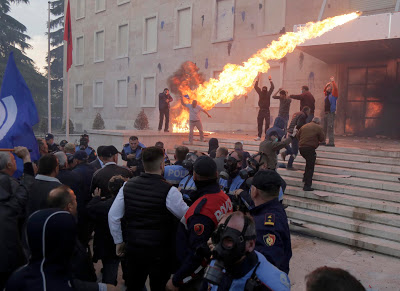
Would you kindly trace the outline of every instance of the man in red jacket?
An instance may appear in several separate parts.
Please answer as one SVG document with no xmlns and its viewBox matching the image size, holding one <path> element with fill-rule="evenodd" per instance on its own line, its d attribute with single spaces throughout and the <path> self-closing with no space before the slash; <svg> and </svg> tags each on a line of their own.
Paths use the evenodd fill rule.
<svg viewBox="0 0 400 291">
<path fill-rule="evenodd" d="M 310 114 L 308 114 L 307 118 L 306 123 L 308 123 L 312 121 L 314 117 L 315 107 L 315 99 L 309 90 L 309 87 L 304 85 L 303 87 L 302 85 L 302 94 L 298 95 L 291 95 L 289 96 L 291 99 L 300 100 L 300 110 L 301 112 L 305 106 L 310 107 L 311 111 Z"/>
</svg>

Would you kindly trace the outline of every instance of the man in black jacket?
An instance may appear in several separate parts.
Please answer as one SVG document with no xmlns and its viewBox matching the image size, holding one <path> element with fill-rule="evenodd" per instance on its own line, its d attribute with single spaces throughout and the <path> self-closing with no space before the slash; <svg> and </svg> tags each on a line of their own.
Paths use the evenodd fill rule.
<svg viewBox="0 0 400 291">
<path fill-rule="evenodd" d="M 56 177 L 59 172 L 59 162 L 56 156 L 52 154 L 46 154 L 41 157 L 39 161 L 38 172 L 35 178 L 35 181 L 31 188 L 27 208 L 28 216 L 34 212 L 38 210 L 48 208 L 47 201 L 48 195 L 51 190 L 61 185 L 61 183 Z"/>
<path fill-rule="evenodd" d="M 117 255 L 121 256 L 125 255 L 125 245 L 123 241 L 126 240 L 126 251 L 128 270 L 128 290 L 142 290 L 148 276 L 150 276 L 150 284 L 151 290 L 164 290 L 172 271 L 172 263 L 174 258 L 176 221 L 175 217 L 180 220 L 187 211 L 188 207 L 183 200 L 181 193 L 164 179 L 163 175 L 164 167 L 164 153 L 162 149 L 155 147 L 148 147 L 143 150 L 142 156 L 145 172 L 140 175 L 129 180 L 120 190 L 108 214 L 109 227 L 116 246 Z M 126 235 L 123 240 L 120 221 L 123 216 L 126 221 Z"/>
<path fill-rule="evenodd" d="M 173 100 L 173 99 L 169 93 L 169 89 L 165 88 L 163 92 L 159 94 L 159 110 L 160 114 L 159 125 L 158 130 L 161 131 L 163 125 L 164 117 L 165 115 L 165 123 L 164 132 L 169 132 L 169 112 L 170 104 Z"/>
<path fill-rule="evenodd" d="M 259 81 L 260 77 L 260 73 L 257 78 L 257 80 L 254 87 L 259 96 L 258 107 L 259 105 L 259 111 L 257 119 L 258 127 L 258 137 L 254 140 L 258 141 L 261 140 L 263 125 L 264 119 L 265 121 L 265 131 L 269 128 L 270 122 L 270 98 L 273 92 L 274 88 L 274 84 L 272 80 L 271 76 L 269 76 L 270 86 L 271 86 L 269 91 L 266 86 L 263 86 L 262 91 L 258 86 Z"/>
<path fill-rule="evenodd" d="M 102 153 L 102 150 L 106 147 L 104 146 L 99 146 L 97 149 L 97 158 L 89 164 L 97 170 L 98 170 L 105 166 L 104 165 Z"/>
<path fill-rule="evenodd" d="M 79 197 L 82 195 L 82 188 L 83 190 L 82 182 L 78 174 L 72 171 L 68 168 L 68 162 L 67 157 L 65 153 L 61 151 L 58 152 L 54 154 L 57 158 L 59 162 L 59 172 L 56 178 L 63 184 L 66 185 L 71 188 L 76 196 Z"/>
<path fill-rule="evenodd" d="M 309 90 L 309 86 L 302 86 L 302 94 L 298 95 L 291 95 L 289 96 L 291 99 L 300 100 L 300 111 L 303 111 L 304 107 L 308 107 L 310 108 L 310 112 L 307 117 L 306 123 L 307 123 L 311 122 L 314 116 L 315 106 L 315 99 Z"/>
<path fill-rule="evenodd" d="M 26 261 L 23 251 L 21 240 L 21 229 L 20 225 L 25 217 L 25 208 L 28 197 L 28 192 L 31 186 L 34 182 L 34 173 L 29 152 L 25 147 L 16 147 L 13 152 L 24 161 L 24 174 L 20 183 L 12 177 L 17 168 L 16 162 L 14 156 L 9 152 L 0 152 L 0 239 L 0 290 L 3 290 L 5 284 L 8 278 L 14 270 L 25 263 Z"/>
</svg>

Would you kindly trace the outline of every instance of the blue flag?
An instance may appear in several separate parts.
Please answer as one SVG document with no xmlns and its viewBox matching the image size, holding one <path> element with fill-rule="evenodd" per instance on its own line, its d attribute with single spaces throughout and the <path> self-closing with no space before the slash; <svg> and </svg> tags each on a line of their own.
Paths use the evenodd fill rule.
<svg viewBox="0 0 400 291">
<path fill-rule="evenodd" d="M 0 148 L 13 148 L 16 146 L 24 146 L 31 150 L 31 160 L 38 160 L 40 156 L 36 139 L 32 127 L 34 125 L 39 121 L 37 110 L 30 91 L 25 81 L 16 66 L 14 59 L 13 52 L 11 52 L 8 61 L 4 75 L 0 96 Z M 22 161 L 19 159 L 18 164 L 21 165 Z M 19 166 L 17 170 L 22 170 Z"/>
</svg>

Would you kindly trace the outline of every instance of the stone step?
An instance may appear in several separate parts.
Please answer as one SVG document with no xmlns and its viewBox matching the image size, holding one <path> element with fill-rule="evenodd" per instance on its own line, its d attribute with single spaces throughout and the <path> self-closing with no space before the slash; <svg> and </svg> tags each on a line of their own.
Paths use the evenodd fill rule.
<svg viewBox="0 0 400 291">
<path fill-rule="evenodd" d="M 369 198 L 375 200 L 384 202 L 388 204 L 394 202 L 400 203 L 400 193 L 396 192 L 381 190 L 371 189 L 353 186 L 339 184 L 321 181 L 313 181 L 312 187 L 317 190 L 332 193 L 344 194 L 364 198 Z M 302 177 L 296 178 L 288 176 L 282 175 L 283 178 L 287 184 L 292 186 L 299 187 L 303 188 L 304 185 L 302 181 Z"/>
<path fill-rule="evenodd" d="M 400 158 L 400 151 L 387 151 L 379 149 L 374 150 L 366 149 L 355 148 L 345 147 L 331 147 L 321 146 L 316 150 L 319 151 L 329 152 L 336 153 L 342 153 L 364 155 L 368 156 L 381 157 L 396 158 Z M 218 139 L 220 145 L 228 145 L 228 148 L 234 148 L 234 143 L 239 141 L 243 143 L 245 150 L 257 150 L 258 147 L 261 141 L 247 140 L 222 139 Z M 193 141 L 193 145 L 199 145 L 208 147 L 208 142 Z M 186 140 L 183 144 L 187 145 L 190 143 Z"/>
<path fill-rule="evenodd" d="M 384 225 L 394 226 L 395 227 L 400 228 L 400 215 L 389 213 L 368 209 L 357 207 L 350 206 L 323 201 L 305 198 L 289 195 L 284 195 L 284 204 L 295 207 L 317 211 L 334 215 L 347 217 L 377 223 Z"/>
<path fill-rule="evenodd" d="M 324 158 L 320 157 L 318 152 L 316 164 L 322 165 L 338 167 L 354 169 L 358 169 L 374 171 L 400 174 L 400 166 L 381 164 L 369 163 L 354 161 L 341 160 L 330 158 Z M 197 146 L 193 145 L 188 147 L 192 151 L 198 151 L 202 152 L 207 153 L 209 147 Z M 299 153 L 295 161 L 305 163 L 304 159 Z M 255 154 L 257 151 L 249 151 L 250 154 Z M 280 154 L 277 160 L 281 160 Z M 288 160 L 288 158 L 285 159 Z"/>
<path fill-rule="evenodd" d="M 342 184 L 352 186 L 382 190 L 397 192 L 397 195 L 391 195 L 393 196 L 397 196 L 397 199 L 392 201 L 400 202 L 400 183 L 398 182 L 377 181 L 372 179 L 368 179 L 352 177 L 348 175 L 336 175 L 328 174 L 324 173 L 314 172 L 313 181 L 320 181 L 338 184 Z M 278 171 L 280 175 L 290 177 L 298 178 L 302 179 L 304 171 L 290 171 L 279 167 Z M 366 189 L 366 191 L 371 191 L 370 189 Z M 356 188 L 353 189 L 356 190 Z"/>
<path fill-rule="evenodd" d="M 293 207 L 289 207 L 285 210 L 289 219 L 301 220 L 308 222 L 344 230 L 352 232 L 386 239 L 398 242 L 400 242 L 400 228 L 391 226 L 383 225 L 376 223 L 345 217 L 340 216 L 331 214 L 323 213 L 311 210 Z"/>
<path fill-rule="evenodd" d="M 400 243 L 393 241 L 385 239 L 374 237 L 367 235 L 361 234 L 316 224 L 300 220 L 290 219 L 290 230 L 313 236 L 316 236 L 325 239 L 338 242 L 344 244 L 361 248 L 397 257 L 400 257 Z"/>
<path fill-rule="evenodd" d="M 367 198 L 356 196 L 352 196 L 347 194 L 335 193 L 328 192 L 317 189 L 313 191 L 303 191 L 302 188 L 291 185 L 289 180 L 284 179 L 288 184 L 285 191 L 285 195 L 289 195 L 297 197 L 307 198 L 322 201 L 362 208 L 376 210 L 389 213 L 400 214 L 400 203 L 393 202 L 383 201 L 376 199 Z"/>
</svg>

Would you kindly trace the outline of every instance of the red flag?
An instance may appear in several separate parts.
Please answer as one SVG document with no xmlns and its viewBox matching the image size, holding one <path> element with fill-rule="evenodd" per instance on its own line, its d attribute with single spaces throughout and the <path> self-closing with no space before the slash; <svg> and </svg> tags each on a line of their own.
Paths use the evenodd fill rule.
<svg viewBox="0 0 400 291">
<path fill-rule="evenodd" d="M 67 41 L 67 69 L 66 67 L 67 73 L 70 68 L 72 64 L 72 52 L 73 48 L 72 39 L 71 20 L 70 8 L 70 4 L 69 0 L 68 0 L 67 9 L 64 22 L 65 26 L 64 27 L 64 40 Z"/>
</svg>

